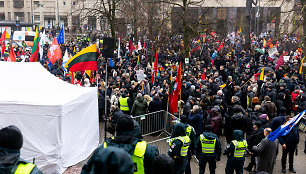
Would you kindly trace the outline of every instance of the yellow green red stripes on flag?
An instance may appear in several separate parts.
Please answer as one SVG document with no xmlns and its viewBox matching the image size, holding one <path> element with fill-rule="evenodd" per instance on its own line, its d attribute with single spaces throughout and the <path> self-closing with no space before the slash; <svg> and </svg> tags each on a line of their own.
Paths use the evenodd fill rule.
<svg viewBox="0 0 306 174">
<path fill-rule="evenodd" d="M 96 71 L 97 69 L 97 54 L 96 43 L 86 48 L 85 48 L 79 52 L 70 59 L 69 59 L 65 65 L 65 67 L 67 70 L 72 72 L 79 71 L 91 70 Z"/>
</svg>

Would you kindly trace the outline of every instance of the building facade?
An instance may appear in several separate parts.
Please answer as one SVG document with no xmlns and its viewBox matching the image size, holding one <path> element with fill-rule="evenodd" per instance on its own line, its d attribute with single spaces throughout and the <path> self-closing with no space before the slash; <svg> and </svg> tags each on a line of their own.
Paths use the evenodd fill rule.
<svg viewBox="0 0 306 174">
<path fill-rule="evenodd" d="M 0 0 L 0 20 L 11 21 L 18 21 L 25 22 L 39 25 L 46 28 L 50 28 L 54 27 L 59 26 L 64 23 L 70 27 L 73 25 L 72 20 L 74 18 L 77 23 L 77 19 L 73 17 L 72 12 L 74 6 L 77 2 L 77 0 Z"/>
</svg>

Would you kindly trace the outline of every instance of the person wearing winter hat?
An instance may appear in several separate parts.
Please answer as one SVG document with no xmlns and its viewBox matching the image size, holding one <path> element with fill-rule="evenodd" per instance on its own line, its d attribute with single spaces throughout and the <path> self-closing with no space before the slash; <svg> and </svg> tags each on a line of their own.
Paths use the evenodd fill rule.
<svg viewBox="0 0 306 174">
<path fill-rule="evenodd" d="M 174 161 L 171 157 L 166 154 L 162 154 L 158 156 L 154 159 L 152 170 L 153 168 L 152 174 L 174 174 Z"/>
<path fill-rule="evenodd" d="M 81 173 L 82 174 L 96 173 L 103 174 L 132 174 L 134 171 L 134 164 L 131 156 L 124 150 L 120 148 L 116 147 L 112 147 L 104 148 L 101 146 L 97 149 L 96 149 L 94 153 L 89 160 L 86 165 L 83 166 Z"/>
<path fill-rule="evenodd" d="M 0 130 L 0 174 L 13 174 L 17 173 L 28 174 L 42 174 L 42 173 L 35 165 L 24 160 L 20 158 L 20 149 L 22 148 L 23 144 L 23 136 L 20 130 L 16 126 L 12 125 L 9 126 L 4 128 Z"/>
<path fill-rule="evenodd" d="M 205 173 L 205 169 L 207 162 L 209 165 L 209 169 L 211 174 L 215 174 L 216 165 L 216 161 L 220 161 L 221 151 L 222 151 L 221 146 L 221 144 L 216 134 L 213 133 L 213 128 L 211 125 L 207 125 L 206 127 L 205 125 L 205 130 L 200 136 L 200 137 L 196 142 L 196 155 L 199 160 L 199 174 L 203 174 Z"/>
<path fill-rule="evenodd" d="M 264 137 L 264 129 L 262 127 L 262 123 L 260 121 L 256 121 L 253 126 L 253 128 L 254 132 L 247 138 L 247 142 L 249 145 L 250 151 L 253 152 L 252 149 L 252 147 L 257 145 Z M 252 154 L 250 163 L 249 163 L 247 167 L 243 168 L 246 170 L 250 172 L 252 172 L 253 167 L 257 164 L 256 163 L 255 157 L 257 156 L 256 154 Z"/>
<path fill-rule="evenodd" d="M 116 127 L 116 137 L 105 140 L 101 148 L 107 148 L 112 146 L 121 148 L 123 149 L 130 154 L 133 160 L 134 164 L 134 172 L 141 173 L 150 173 L 151 170 L 152 172 L 152 164 L 156 156 L 158 156 L 158 149 L 154 146 L 147 144 L 147 142 L 142 140 L 143 139 L 137 139 L 141 138 L 135 135 L 140 133 L 135 133 L 135 127 L 134 122 L 131 116 L 127 115 L 123 115 L 118 119 Z"/>
</svg>

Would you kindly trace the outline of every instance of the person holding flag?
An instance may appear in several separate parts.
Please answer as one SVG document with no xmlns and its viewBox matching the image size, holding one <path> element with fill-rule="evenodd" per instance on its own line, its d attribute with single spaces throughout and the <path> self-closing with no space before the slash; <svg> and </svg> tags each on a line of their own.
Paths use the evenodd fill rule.
<svg viewBox="0 0 306 174">
<path fill-rule="evenodd" d="M 291 125 L 294 127 L 287 133 L 289 134 L 282 136 L 281 135 L 278 139 L 280 143 L 282 146 L 282 156 L 281 161 L 282 169 L 282 173 L 286 173 L 286 170 L 287 156 L 289 156 L 289 171 L 293 172 L 291 173 L 296 173 L 296 171 L 293 166 L 294 154 L 296 152 L 298 143 L 299 143 L 299 135 L 298 126 Z M 288 122 L 294 119 L 290 116 L 287 116 L 286 119 L 287 123 Z"/>
</svg>

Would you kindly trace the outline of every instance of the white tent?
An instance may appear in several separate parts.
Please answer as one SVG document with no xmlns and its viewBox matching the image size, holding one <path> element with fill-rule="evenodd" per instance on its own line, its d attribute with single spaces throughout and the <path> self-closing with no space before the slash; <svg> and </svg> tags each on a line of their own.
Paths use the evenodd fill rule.
<svg viewBox="0 0 306 174">
<path fill-rule="evenodd" d="M 35 157 L 35 163 L 44 173 L 48 174 L 63 173 L 66 168 L 79 162 L 87 158 L 99 144 L 99 130 L 97 92 L 96 88 L 79 87 L 65 82 L 59 79 L 50 73 L 38 63 L 21 62 L 0 62 L 0 129 L 9 125 L 15 125 L 20 128 L 23 134 L 24 142 L 21 152 L 22 158 L 31 162 Z"/>
</svg>

